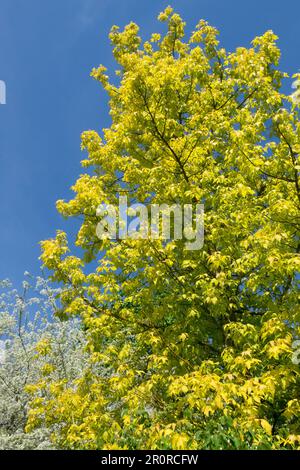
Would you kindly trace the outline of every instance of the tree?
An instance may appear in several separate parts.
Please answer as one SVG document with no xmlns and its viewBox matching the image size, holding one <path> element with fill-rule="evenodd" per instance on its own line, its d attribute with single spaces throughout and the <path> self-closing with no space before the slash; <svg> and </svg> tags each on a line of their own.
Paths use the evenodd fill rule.
<svg viewBox="0 0 300 470">
<path fill-rule="evenodd" d="M 293 83 L 293 85 L 292 85 L 295 90 L 293 94 L 292 95 L 293 101 L 297 104 L 299 104 L 300 98 L 300 75 L 299 73 L 294 75 L 294 79 L 295 77 L 296 79 Z"/>
<path fill-rule="evenodd" d="M 83 251 L 82 257 L 71 254 L 66 234 L 60 230 L 55 238 L 42 243 L 42 260 L 55 282 L 63 283 L 60 298 L 64 315 L 81 317 L 87 332 L 92 362 L 103 366 L 104 374 L 95 377 L 87 370 L 80 383 L 53 394 L 42 411 L 55 422 L 65 421 L 58 437 L 66 448 L 191 448 L 299 448 L 300 381 L 299 366 L 292 362 L 292 342 L 299 336 L 299 222 L 300 192 L 299 169 L 300 131 L 299 108 L 292 98 L 281 93 L 281 82 L 287 75 L 278 69 L 280 53 L 272 30 L 254 39 L 249 48 L 239 47 L 231 54 L 219 45 L 218 30 L 201 20 L 192 35 L 185 40 L 184 21 L 169 6 L 158 18 L 168 26 L 166 35 L 155 34 L 143 44 L 136 24 L 130 23 L 122 32 L 115 25 L 110 34 L 114 56 L 119 65 L 117 84 L 110 81 L 103 66 L 92 71 L 92 76 L 102 84 L 110 98 L 111 126 L 100 135 L 94 131 L 83 132 L 82 147 L 88 154 L 81 164 L 92 171 L 80 176 L 73 188 L 76 196 L 70 202 L 58 201 L 57 208 L 64 217 L 83 217 L 76 243 Z M 126 195 L 129 202 L 180 204 L 205 204 L 205 242 L 201 250 L 185 250 L 184 240 L 138 239 L 99 240 L 96 233 L 98 218 L 95 211 L 101 202 L 117 206 L 119 195 Z M 88 266 L 91 260 L 98 260 L 96 270 Z M 35 423 L 37 412 L 33 406 L 31 426 Z"/>
<path fill-rule="evenodd" d="M 55 296 L 59 290 L 50 287 L 48 282 L 41 277 L 36 280 L 27 274 L 26 279 L 23 284 L 23 292 L 19 293 L 8 281 L 0 282 L 1 293 L 0 298 L 0 332 L 1 344 L 0 367 L 0 449 L 35 449 L 52 449 L 55 445 L 51 437 L 53 427 L 38 426 L 30 433 L 25 432 L 28 416 L 29 403 L 31 398 L 31 393 L 37 389 L 42 390 L 44 383 L 57 385 L 59 381 L 67 383 L 82 375 L 82 371 L 87 363 L 87 356 L 84 351 L 86 342 L 79 321 L 61 322 L 52 318 L 55 311 Z M 42 395 L 36 400 L 41 400 Z"/>
</svg>

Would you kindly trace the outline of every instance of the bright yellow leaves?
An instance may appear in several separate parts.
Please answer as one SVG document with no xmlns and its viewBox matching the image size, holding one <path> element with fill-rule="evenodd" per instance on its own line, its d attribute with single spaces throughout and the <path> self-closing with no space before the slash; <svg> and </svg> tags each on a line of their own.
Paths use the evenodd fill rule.
<svg viewBox="0 0 300 470">
<path fill-rule="evenodd" d="M 62 284 L 60 299 L 63 313 L 81 316 L 88 337 L 91 366 L 73 387 L 51 384 L 44 399 L 33 402 L 29 426 L 40 420 L 60 423 L 57 441 L 65 448 L 165 448 L 299 448 L 299 367 L 292 363 L 292 342 L 299 334 L 299 181 L 300 124 L 298 107 L 291 107 L 291 98 L 281 93 L 281 81 L 287 76 L 277 69 L 280 52 L 276 45 L 276 36 L 270 31 L 255 39 L 249 48 L 243 47 L 229 54 L 219 46 L 218 30 L 201 20 L 191 38 L 184 38 L 184 21 L 169 6 L 158 18 L 168 26 L 165 34 L 154 33 L 143 46 L 136 24 L 131 23 L 122 31 L 114 26 L 110 36 L 118 65 L 118 85 L 112 84 L 104 66 L 92 70 L 92 75 L 109 93 L 112 125 L 101 133 L 89 131 L 82 134 L 82 148 L 87 154 L 82 167 L 91 167 L 94 173 L 81 175 L 73 187 L 76 196 L 70 202 L 58 201 L 57 208 L 64 217 L 81 216 L 83 220 L 75 242 L 84 252 L 83 260 L 69 253 L 66 234 L 59 231 L 55 239 L 42 242 L 42 262 Z M 101 242 L 96 238 L 97 206 L 102 202 L 117 204 L 118 196 L 126 194 L 130 202 L 179 204 L 203 202 L 205 210 L 205 239 L 203 249 L 187 253 L 181 239 L 164 244 L 159 240 L 122 240 Z M 98 263 L 96 267 L 86 266 L 92 259 Z M 96 364 L 97 374 L 90 372 Z"/>
</svg>

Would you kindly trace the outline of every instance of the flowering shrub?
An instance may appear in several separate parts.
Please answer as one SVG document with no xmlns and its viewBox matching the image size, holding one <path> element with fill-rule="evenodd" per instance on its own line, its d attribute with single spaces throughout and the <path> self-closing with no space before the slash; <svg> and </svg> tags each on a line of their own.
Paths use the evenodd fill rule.
<svg viewBox="0 0 300 470">
<path fill-rule="evenodd" d="M 54 447 L 51 440 L 52 428 L 39 427 L 29 432 L 25 432 L 28 415 L 29 403 L 31 398 L 30 389 L 36 383 L 46 379 L 49 383 L 59 380 L 63 380 L 67 383 L 80 375 L 86 363 L 85 338 L 78 320 L 63 322 L 53 316 L 57 310 L 55 297 L 59 291 L 49 287 L 48 282 L 41 278 L 34 279 L 26 272 L 26 279 L 23 284 L 21 293 L 14 289 L 9 281 L 0 281 L 0 449 L 48 449 Z"/>
</svg>

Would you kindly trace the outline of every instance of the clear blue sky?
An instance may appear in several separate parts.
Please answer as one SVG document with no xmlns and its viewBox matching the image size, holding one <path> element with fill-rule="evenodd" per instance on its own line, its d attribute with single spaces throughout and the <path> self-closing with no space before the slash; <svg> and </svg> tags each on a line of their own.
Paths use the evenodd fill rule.
<svg viewBox="0 0 300 470">
<path fill-rule="evenodd" d="M 0 107 L 0 279 L 8 277 L 19 283 L 26 269 L 35 274 L 39 271 L 39 241 L 54 235 L 56 228 L 75 230 L 73 224 L 64 222 L 56 212 L 55 201 L 62 198 L 69 198 L 71 194 L 68 188 L 73 184 L 81 171 L 80 133 L 87 129 L 100 130 L 108 124 L 107 100 L 99 85 L 88 76 L 91 68 L 101 63 L 113 68 L 109 42 L 107 36 L 110 28 L 114 23 L 123 26 L 132 20 L 140 25 L 143 37 L 160 29 L 155 17 L 170 3 L 187 21 L 189 29 L 193 29 L 200 18 L 204 18 L 220 29 L 222 43 L 229 51 L 240 45 L 247 46 L 253 38 L 272 28 L 280 38 L 279 44 L 282 50 L 281 68 L 290 73 L 296 72 L 300 67 L 300 0 L 253 0 L 247 3 L 240 0 L 175 0 L 171 1 L 143 0 L 0 0 L 0 80 L 5 80 L 7 88 L 7 104 Z"/>
</svg>

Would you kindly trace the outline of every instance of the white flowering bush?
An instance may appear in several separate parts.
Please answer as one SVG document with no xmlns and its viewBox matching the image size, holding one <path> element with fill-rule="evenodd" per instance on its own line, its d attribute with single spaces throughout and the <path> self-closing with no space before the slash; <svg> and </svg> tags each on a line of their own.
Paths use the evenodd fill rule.
<svg viewBox="0 0 300 470">
<path fill-rule="evenodd" d="M 13 289 L 9 281 L 0 281 L 0 449 L 52 449 L 51 435 L 54 429 L 40 427 L 26 434 L 25 430 L 31 396 L 26 392 L 26 387 L 37 382 L 46 374 L 47 380 L 54 381 L 63 379 L 71 384 L 76 378 L 80 377 L 87 363 L 84 334 L 79 321 L 75 319 L 65 322 L 61 321 L 54 316 L 57 310 L 55 298 L 59 290 L 50 287 L 47 281 L 42 278 L 34 279 L 26 272 L 26 279 L 23 283 L 22 292 Z M 40 344 L 49 345 L 47 355 L 37 353 Z"/>
</svg>

